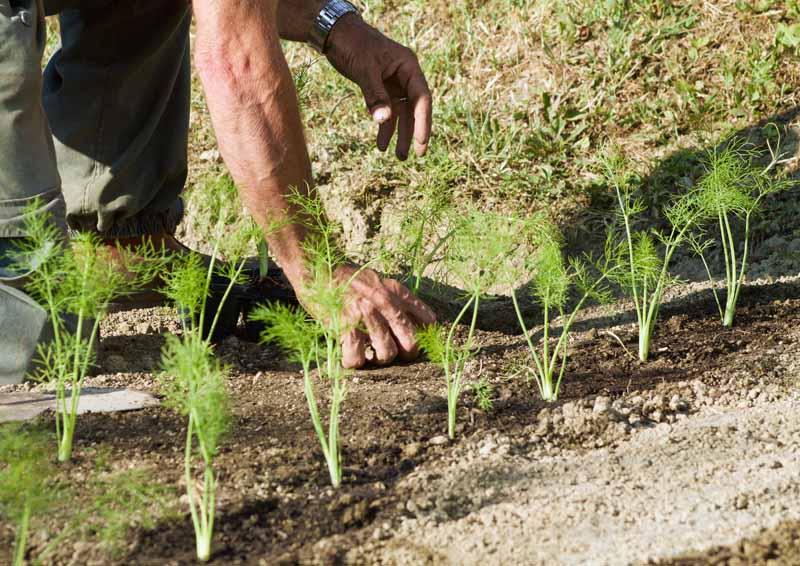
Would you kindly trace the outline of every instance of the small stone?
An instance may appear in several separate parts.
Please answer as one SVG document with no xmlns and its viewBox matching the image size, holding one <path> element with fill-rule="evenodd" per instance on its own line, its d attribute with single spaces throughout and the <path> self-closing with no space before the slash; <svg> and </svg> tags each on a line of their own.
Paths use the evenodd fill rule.
<svg viewBox="0 0 800 566">
<path fill-rule="evenodd" d="M 408 458 L 412 458 L 416 457 L 420 454 L 422 447 L 419 442 L 413 442 L 404 446 L 402 451 L 404 457 Z"/>
<path fill-rule="evenodd" d="M 606 414 L 610 412 L 611 408 L 611 399 L 606 396 L 598 396 L 595 400 L 593 408 L 593 413 L 598 414 Z"/>
<path fill-rule="evenodd" d="M 657 423 L 661 423 L 664 419 L 664 415 L 662 411 L 661 410 L 657 410 L 650 414 L 650 416 L 651 420 Z"/>
<path fill-rule="evenodd" d="M 448 437 L 441 435 L 439 435 L 432 438 L 428 441 L 429 443 L 430 444 L 435 446 L 442 445 L 449 443 L 449 441 Z"/>
<path fill-rule="evenodd" d="M 200 160 L 206 162 L 221 162 L 221 156 L 220 152 L 216 149 L 211 149 L 202 152 L 199 157 Z"/>
<path fill-rule="evenodd" d="M 688 411 L 689 407 L 689 403 L 676 394 L 670 399 L 669 406 L 670 410 L 680 412 L 684 412 Z"/>
<path fill-rule="evenodd" d="M 141 335 L 147 335 L 155 333 L 155 329 L 150 322 L 145 322 L 137 324 L 136 329 L 137 333 Z"/>
<path fill-rule="evenodd" d="M 497 444 L 491 439 L 487 439 L 479 448 L 479 454 L 482 456 L 488 456 L 497 448 Z"/>
<path fill-rule="evenodd" d="M 743 510 L 747 509 L 749 505 L 749 501 L 746 495 L 740 494 L 735 498 L 734 503 L 734 508 L 737 510 Z"/>
</svg>

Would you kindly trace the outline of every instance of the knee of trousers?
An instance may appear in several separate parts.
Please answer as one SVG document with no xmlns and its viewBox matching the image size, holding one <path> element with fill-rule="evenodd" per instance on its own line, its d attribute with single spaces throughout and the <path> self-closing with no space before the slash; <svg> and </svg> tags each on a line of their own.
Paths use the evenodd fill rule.
<svg viewBox="0 0 800 566">
<path fill-rule="evenodd" d="M 0 283 L 0 321 L 14 321 L 14 324 L 0 324 L 0 385 L 20 383 L 28 373 L 32 371 L 39 344 L 47 342 L 52 339 L 51 329 L 46 311 L 24 292 Z"/>
</svg>

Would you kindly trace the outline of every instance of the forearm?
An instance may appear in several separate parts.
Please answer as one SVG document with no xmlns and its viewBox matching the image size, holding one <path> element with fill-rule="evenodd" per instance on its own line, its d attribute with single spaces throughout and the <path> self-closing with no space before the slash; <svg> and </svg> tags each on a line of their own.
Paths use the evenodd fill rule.
<svg viewBox="0 0 800 566">
<path fill-rule="evenodd" d="M 269 234 L 270 248 L 292 283 L 298 285 L 305 275 L 301 245 L 306 231 L 300 223 L 286 221 L 294 215 L 294 210 L 288 205 L 286 196 L 293 187 L 302 192 L 308 191 L 312 181 L 311 168 L 304 137 L 293 80 L 280 47 L 277 23 L 277 2 L 261 0 L 237 2 L 194 1 L 197 18 L 196 57 L 199 73 L 203 83 L 220 151 L 239 189 L 243 201 L 255 219 Z M 283 227 L 274 233 L 268 227 L 283 223 Z"/>
<path fill-rule="evenodd" d="M 308 40 L 309 32 L 312 28 L 315 19 L 325 4 L 325 0 L 281 0 L 278 4 L 278 29 L 281 38 L 286 40 L 304 42 Z"/>
</svg>

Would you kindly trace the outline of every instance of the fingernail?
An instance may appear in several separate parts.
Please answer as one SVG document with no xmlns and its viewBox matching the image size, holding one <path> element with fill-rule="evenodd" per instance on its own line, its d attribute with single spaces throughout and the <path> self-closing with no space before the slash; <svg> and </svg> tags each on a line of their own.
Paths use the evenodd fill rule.
<svg viewBox="0 0 800 566">
<path fill-rule="evenodd" d="M 384 123 L 390 118 L 391 112 L 389 108 L 385 107 L 381 107 L 374 111 L 373 116 L 374 121 L 380 124 Z"/>
</svg>

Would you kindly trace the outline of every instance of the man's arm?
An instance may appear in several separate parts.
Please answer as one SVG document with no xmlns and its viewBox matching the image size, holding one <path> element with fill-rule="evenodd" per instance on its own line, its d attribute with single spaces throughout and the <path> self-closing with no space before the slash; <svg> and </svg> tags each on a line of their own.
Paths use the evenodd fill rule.
<svg viewBox="0 0 800 566">
<path fill-rule="evenodd" d="M 312 185 L 311 168 L 302 129 L 294 83 L 280 47 L 277 0 L 245 0 L 238 2 L 223 0 L 193 0 L 196 22 L 195 59 L 205 91 L 221 154 L 239 188 L 243 201 L 263 228 L 291 219 L 295 212 L 288 204 L 286 196 L 291 186 L 306 192 Z M 367 345 L 372 345 L 377 363 L 389 363 L 398 355 L 407 359 L 416 356 L 415 322 L 429 323 L 436 319 L 431 311 L 397 282 L 383 279 L 370 270 L 363 270 L 351 286 L 347 315 L 354 329 L 343 340 L 345 363 L 348 367 L 359 367 L 365 364 Z M 270 247 L 294 288 L 301 294 L 307 276 L 302 248 L 305 230 L 299 223 L 288 223 L 279 231 L 270 235 Z M 368 335 L 354 327 L 362 321 L 368 329 Z M 349 268 L 342 268 L 342 277 L 347 277 Z"/>
</svg>

